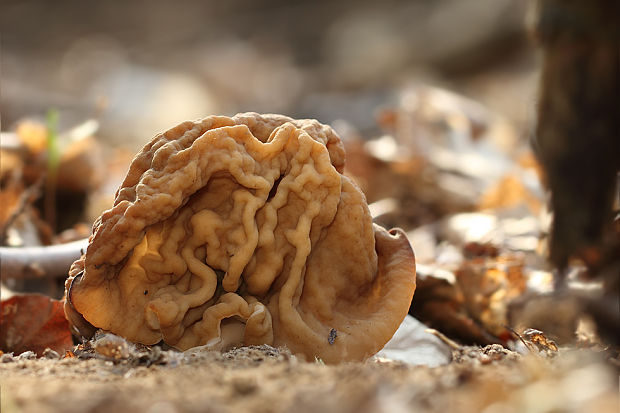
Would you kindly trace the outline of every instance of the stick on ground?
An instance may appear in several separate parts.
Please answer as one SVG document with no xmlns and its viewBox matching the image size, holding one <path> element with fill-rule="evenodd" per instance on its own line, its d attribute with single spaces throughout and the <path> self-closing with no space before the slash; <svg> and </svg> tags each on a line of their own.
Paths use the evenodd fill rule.
<svg viewBox="0 0 620 413">
<path fill-rule="evenodd" d="M 81 256 L 82 251 L 85 251 L 88 244 L 88 239 L 82 239 L 70 243 L 40 247 L 21 247 L 17 248 L 5 247 L 0 247 L 0 273 L 3 278 L 16 278 L 20 279 L 33 278 L 66 277 L 69 269 L 72 263 Z"/>
</svg>

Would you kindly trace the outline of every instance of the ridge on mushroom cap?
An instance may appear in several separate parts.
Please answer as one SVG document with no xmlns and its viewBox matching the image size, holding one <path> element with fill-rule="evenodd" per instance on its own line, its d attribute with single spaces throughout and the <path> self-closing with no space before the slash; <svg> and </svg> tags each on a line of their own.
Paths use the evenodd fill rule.
<svg viewBox="0 0 620 413">
<path fill-rule="evenodd" d="M 73 264 L 67 281 L 65 310 L 69 321 L 84 335 L 91 325 L 149 345 L 161 340 L 182 350 L 203 344 L 214 349 L 243 344 L 287 345 L 294 352 L 330 362 L 364 359 L 379 350 L 391 337 L 406 314 L 415 288 L 415 260 L 406 238 L 399 230 L 388 232 L 373 224 L 363 194 L 344 174 L 344 148 L 336 132 L 314 120 L 294 120 L 285 116 L 244 113 L 232 117 L 212 116 L 196 122 L 185 122 L 155 137 L 137 154 L 116 196 L 114 206 L 96 221 L 86 254 Z"/>
</svg>

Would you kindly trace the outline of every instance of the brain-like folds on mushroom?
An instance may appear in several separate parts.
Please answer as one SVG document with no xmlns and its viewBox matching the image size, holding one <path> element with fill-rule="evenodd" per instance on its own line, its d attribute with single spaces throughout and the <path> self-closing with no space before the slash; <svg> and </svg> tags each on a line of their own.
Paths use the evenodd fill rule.
<svg viewBox="0 0 620 413">
<path fill-rule="evenodd" d="M 402 231 L 388 231 L 373 224 L 364 196 L 350 179 L 343 175 L 344 151 L 341 140 L 331 128 L 313 120 L 294 120 L 285 116 L 248 113 L 229 117 L 212 116 L 196 122 L 186 122 L 154 138 L 137 154 L 116 196 L 114 206 L 96 221 L 87 251 L 72 267 L 66 285 L 65 311 L 70 322 L 84 336 L 94 326 L 143 344 L 163 342 L 182 350 L 198 346 L 221 349 L 236 345 L 266 344 L 287 346 L 293 353 L 330 362 L 362 360 L 380 350 L 391 337 L 408 311 L 415 287 L 414 255 Z"/>
</svg>

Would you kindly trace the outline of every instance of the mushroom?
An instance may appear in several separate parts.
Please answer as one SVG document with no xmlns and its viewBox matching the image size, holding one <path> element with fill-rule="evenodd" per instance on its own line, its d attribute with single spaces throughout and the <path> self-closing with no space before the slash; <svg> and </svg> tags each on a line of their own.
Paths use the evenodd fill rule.
<svg viewBox="0 0 620 413">
<path fill-rule="evenodd" d="M 154 138 L 135 157 L 111 207 L 95 223 L 86 253 L 72 265 L 66 284 L 65 314 L 79 334 L 89 337 L 97 327 L 149 346 L 162 341 L 183 351 L 200 345 L 213 350 L 242 345 L 266 344 L 288 347 L 292 352 L 311 360 L 317 357 L 329 363 L 364 359 L 379 351 L 392 336 L 407 313 L 415 288 L 415 259 L 411 248 L 402 230 L 387 231 L 373 223 L 363 194 L 344 173 L 344 150 L 341 140 L 331 128 L 313 120 L 294 120 L 285 116 L 244 113 L 233 117 L 211 116 L 196 122 L 185 122 Z"/>
</svg>

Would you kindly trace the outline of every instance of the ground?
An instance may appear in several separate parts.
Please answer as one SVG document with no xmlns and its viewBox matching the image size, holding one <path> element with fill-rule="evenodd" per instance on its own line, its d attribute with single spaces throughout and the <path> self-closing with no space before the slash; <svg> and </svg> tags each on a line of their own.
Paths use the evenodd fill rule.
<svg viewBox="0 0 620 413">
<path fill-rule="evenodd" d="M 192 354 L 164 351 L 148 356 L 121 359 L 105 358 L 102 354 L 59 359 L 3 356 L 0 366 L 0 380 L 2 392 L 2 412 L 94 412 L 113 411 L 117 413 L 134 411 L 157 412 L 306 412 L 403 412 L 409 411 L 510 412 L 618 412 L 617 373 L 600 357 L 591 352 L 562 350 L 553 359 L 535 355 L 521 356 L 496 346 L 483 349 L 470 348 L 460 352 L 450 364 L 434 368 L 378 360 L 329 366 L 320 361 L 302 362 L 285 350 L 263 346 L 237 349 L 224 353 L 194 351 Z"/>
</svg>

